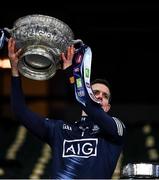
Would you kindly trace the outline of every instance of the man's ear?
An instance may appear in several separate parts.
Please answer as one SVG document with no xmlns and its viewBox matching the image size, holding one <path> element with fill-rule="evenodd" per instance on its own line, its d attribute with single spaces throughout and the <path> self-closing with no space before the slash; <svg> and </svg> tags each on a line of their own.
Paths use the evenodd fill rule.
<svg viewBox="0 0 159 180">
<path fill-rule="evenodd" d="M 110 110 L 111 106 L 109 103 L 106 108 L 106 112 L 108 112 Z"/>
</svg>

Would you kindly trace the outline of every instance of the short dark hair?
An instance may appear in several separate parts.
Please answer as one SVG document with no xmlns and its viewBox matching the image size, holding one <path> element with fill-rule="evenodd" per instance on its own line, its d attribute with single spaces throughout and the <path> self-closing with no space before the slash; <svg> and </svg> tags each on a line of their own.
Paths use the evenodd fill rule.
<svg viewBox="0 0 159 180">
<path fill-rule="evenodd" d="M 108 87 L 108 88 L 110 92 L 109 103 L 111 100 L 111 87 L 109 82 L 105 79 L 99 78 L 97 78 L 91 81 L 91 85 L 98 83 L 103 84 Z"/>
</svg>

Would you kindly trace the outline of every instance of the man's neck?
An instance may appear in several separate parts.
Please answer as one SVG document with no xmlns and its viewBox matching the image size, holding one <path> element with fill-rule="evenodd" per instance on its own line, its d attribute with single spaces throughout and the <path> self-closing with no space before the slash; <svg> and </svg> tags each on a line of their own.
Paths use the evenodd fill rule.
<svg viewBox="0 0 159 180">
<path fill-rule="evenodd" d="M 82 112 L 82 116 L 88 116 L 83 110 Z"/>
</svg>

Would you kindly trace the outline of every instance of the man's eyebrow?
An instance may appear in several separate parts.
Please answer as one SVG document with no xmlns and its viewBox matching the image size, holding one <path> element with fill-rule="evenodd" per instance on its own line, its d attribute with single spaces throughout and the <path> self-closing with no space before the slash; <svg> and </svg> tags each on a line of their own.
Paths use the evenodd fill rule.
<svg viewBox="0 0 159 180">
<path fill-rule="evenodd" d="M 110 93 L 106 92 L 96 89 L 95 89 L 92 91 L 101 92 L 105 95 L 109 97 L 107 98 L 110 98 Z"/>
</svg>

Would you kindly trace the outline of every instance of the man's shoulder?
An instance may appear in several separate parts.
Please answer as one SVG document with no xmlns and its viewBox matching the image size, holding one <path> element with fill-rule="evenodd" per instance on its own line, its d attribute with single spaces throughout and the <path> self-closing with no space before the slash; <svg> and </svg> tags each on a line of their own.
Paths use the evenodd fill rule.
<svg viewBox="0 0 159 180">
<path fill-rule="evenodd" d="M 57 124 L 64 124 L 64 121 L 59 119 L 55 119 L 47 117 L 45 117 L 45 120 L 50 123 Z"/>
</svg>

